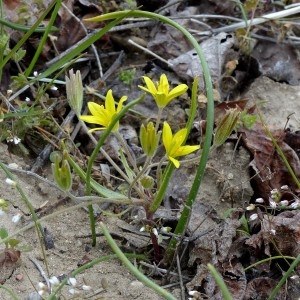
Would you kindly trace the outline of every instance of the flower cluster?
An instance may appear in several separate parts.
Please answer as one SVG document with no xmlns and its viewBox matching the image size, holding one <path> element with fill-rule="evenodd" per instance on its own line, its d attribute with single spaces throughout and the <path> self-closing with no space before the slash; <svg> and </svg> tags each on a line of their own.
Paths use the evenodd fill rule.
<svg viewBox="0 0 300 300">
<path fill-rule="evenodd" d="M 111 123 L 115 115 L 121 111 L 124 101 L 126 101 L 127 97 L 123 95 L 116 108 L 111 89 L 107 93 L 104 106 L 93 102 L 88 102 L 88 108 L 92 115 L 86 115 L 80 116 L 80 119 L 85 122 L 97 124 L 103 126 L 89 130 L 89 132 L 106 129 Z M 170 125 L 166 122 L 164 122 L 162 136 L 162 138 L 166 153 L 166 157 L 178 168 L 180 164 L 177 158 L 191 153 L 199 149 L 201 146 L 190 146 L 184 145 L 188 133 L 186 128 L 183 128 L 173 135 Z M 166 75 L 162 74 L 160 77 L 160 81 L 155 84 L 149 77 L 145 76 L 143 78 L 147 87 L 138 86 L 143 90 L 151 94 L 155 101 L 159 109 L 164 108 L 170 101 L 183 94 L 187 91 L 188 86 L 184 84 L 181 84 L 170 90 L 170 86 Z M 151 122 L 146 125 L 141 125 L 140 137 L 141 145 L 144 151 L 147 156 L 153 156 L 158 146 L 160 135 L 157 131 L 152 122 Z M 118 122 L 114 127 L 112 131 L 117 131 L 119 126 Z"/>
</svg>

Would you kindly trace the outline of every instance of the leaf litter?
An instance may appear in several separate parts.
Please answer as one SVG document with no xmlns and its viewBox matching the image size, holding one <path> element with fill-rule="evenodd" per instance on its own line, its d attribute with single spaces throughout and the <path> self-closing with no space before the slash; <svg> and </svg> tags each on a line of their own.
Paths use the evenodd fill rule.
<svg viewBox="0 0 300 300">
<path fill-rule="evenodd" d="M 257 122 L 254 127 L 247 129 L 238 129 L 225 144 L 212 152 L 198 197 L 194 206 L 186 234 L 179 247 L 182 257 L 181 268 L 184 274 L 187 290 L 197 290 L 203 295 L 203 299 L 222 299 L 222 295 L 206 267 L 207 263 L 211 263 L 217 268 L 235 299 L 267 298 L 289 265 L 283 259 L 276 261 L 270 260 L 245 271 L 246 267 L 263 259 L 278 255 L 299 256 L 299 211 L 292 208 L 282 209 L 277 203 L 275 208 L 271 207 L 272 191 L 288 185 L 288 191 L 280 192 L 277 201 L 288 200 L 288 205 L 297 204 L 299 191 L 261 124 Z M 198 35 L 211 69 L 214 86 L 221 96 L 216 100 L 221 103 L 216 109 L 217 118 L 231 108 L 247 109 L 250 114 L 255 113 L 253 108 L 257 107 L 267 119 L 267 124 L 299 179 L 299 148 L 297 131 L 298 123 L 296 117 L 291 123 L 289 130 L 285 129 L 285 120 L 289 115 L 288 111 L 297 112 L 297 98 L 300 94 L 297 53 L 296 47 L 283 43 L 298 29 L 295 24 L 285 32 L 279 22 L 278 28 L 269 21 L 258 33 L 264 35 L 274 33 L 273 38 L 277 44 L 259 39 L 250 55 L 240 52 L 240 42 L 233 32 L 219 34 L 209 38 Z M 64 214 L 61 220 L 49 221 L 46 228 L 53 239 L 55 247 L 47 250 L 52 270 L 56 275 L 69 272 L 82 262 L 83 257 L 87 261 L 109 251 L 104 241 L 97 249 L 91 249 L 87 238 L 89 231 L 85 213 L 78 211 L 73 214 Z M 201 75 L 201 67 L 186 42 L 175 31 L 164 25 L 158 24 L 149 28 L 136 30 L 134 34 L 148 41 L 148 48 L 171 62 L 173 71 L 180 77 L 170 75 L 175 83 L 183 79 L 189 81 L 196 75 Z M 80 22 L 91 13 L 100 14 L 104 7 L 85 1 L 69 1 L 67 8 L 60 10 L 60 19 L 56 25 L 61 29 L 57 37 L 55 50 L 51 41 L 45 48 L 40 65 L 41 67 L 55 56 L 54 50 L 62 53 L 87 35 Z M 92 270 L 78 278 L 96 287 L 102 285 L 92 277 L 109 278 L 108 289 L 101 295 L 120 299 L 131 298 L 160 299 L 146 289 L 133 287 L 134 278 L 124 278 L 127 271 L 118 264 L 109 263 Z M 182 209 L 197 166 L 187 165 L 174 173 L 162 207 L 158 211 L 156 217 L 163 225 L 170 224 L 174 226 Z M 138 231 L 144 216 L 142 211 L 137 211 L 138 221 L 133 225 L 131 216 L 116 221 L 102 216 L 111 227 L 111 232 L 124 248 L 132 251 L 149 252 L 150 238 Z M 177 4 L 166 11 L 172 15 L 188 16 L 192 14 L 205 13 L 240 17 L 232 1 L 204 1 L 200 4 L 186 5 Z M 2 282 L 19 291 L 21 297 L 26 296 L 34 289 L 27 279 L 17 280 L 22 272 L 10 252 L 2 252 L 1 272 L 9 266 L 13 268 Z M 36 209 L 53 205 L 53 201 L 58 201 L 58 207 L 65 204 L 58 193 L 48 187 L 33 194 L 32 187 L 41 185 L 37 179 L 24 178 L 19 174 L 18 179 L 32 197 L 33 204 Z M 120 65 L 125 68 L 137 68 L 137 78 L 149 70 L 157 77 L 166 66 L 144 55 L 127 52 Z M 123 126 L 127 126 L 125 139 L 135 147 L 139 147 L 136 132 L 142 119 L 155 119 L 156 114 L 152 105 L 136 108 L 144 116 L 140 119 L 133 115 L 125 118 Z M 108 70 L 120 45 L 114 44 L 113 32 L 96 43 L 104 70 Z M 111 87 L 130 97 L 138 92 L 133 87 L 142 81 L 135 79 L 131 86 L 125 86 L 112 71 L 99 88 L 101 94 Z M 29 252 L 21 251 L 22 264 L 26 267 L 32 282 L 40 282 L 40 275 L 28 259 L 31 254 L 40 259 L 35 237 Z M 31 221 L 26 208 L 20 201 L 20 197 L 11 190 L 3 191 L 1 197 L 10 199 L 15 205 L 8 213 L 9 217 L 21 210 L 25 217 L 23 225 Z M 185 99 L 177 102 L 162 118 L 171 119 L 179 126 L 185 121 L 184 111 L 188 106 Z M 80 62 L 77 66 L 86 77 L 87 84 L 99 78 L 99 72 L 95 72 L 95 54 L 92 50 L 88 55 L 90 59 L 89 66 Z M 245 208 L 258 197 L 263 198 L 264 203 L 254 208 L 259 218 L 248 222 L 248 236 L 241 218 L 250 214 Z M 197 24 L 188 19 L 183 19 L 185 26 L 195 31 L 203 31 L 203 26 L 222 27 L 224 20 L 214 19 Z M 292 299 L 299 296 L 299 285 L 289 278 L 286 291 L 281 289 L 276 299 Z M 8 163 L 16 160 L 26 169 L 26 163 L 34 165 L 34 158 L 18 159 L 3 145 L 1 161 Z M 205 109 L 199 107 L 199 115 L 191 136 L 201 142 L 203 137 L 198 125 L 205 119 Z M 107 149 L 117 161 L 120 157 L 114 140 L 106 144 Z M 121 183 L 110 176 L 103 180 L 114 188 L 122 188 Z M 268 13 L 276 7 L 259 4 L 258 16 Z M 77 137 L 82 144 L 81 151 L 89 153 L 86 138 L 81 134 Z M 0 87 L 8 89 L 11 82 L 10 74 L 6 70 L 7 82 Z M 66 101 L 59 108 L 61 118 L 65 118 Z M 43 176 L 50 176 L 42 161 L 40 168 Z M 49 94 L 56 99 L 65 97 L 61 89 L 57 94 Z M 110 210 L 117 213 L 125 208 L 113 205 Z M 116 7 L 112 0 L 106 8 L 113 11 Z M 175 288 L 172 293 L 179 296 L 179 289 Z M 99 162 L 105 162 L 104 156 L 99 155 Z M 228 72 L 228 62 L 235 62 Z M 133 34 L 129 31 L 123 30 L 122 35 Z M 174 276 L 163 281 L 176 281 Z M 35 47 L 33 39 L 28 46 Z M 180 121 L 173 119 L 180 114 Z M 203 91 L 203 80 L 199 86 Z M 11 231 L 17 228 L 8 226 Z M 25 243 L 29 241 L 26 233 Z M 261 100 L 268 102 L 260 105 Z M 81 194 L 81 187 L 76 192 Z M 20 7 L 17 1 L 15 7 Z"/>
</svg>

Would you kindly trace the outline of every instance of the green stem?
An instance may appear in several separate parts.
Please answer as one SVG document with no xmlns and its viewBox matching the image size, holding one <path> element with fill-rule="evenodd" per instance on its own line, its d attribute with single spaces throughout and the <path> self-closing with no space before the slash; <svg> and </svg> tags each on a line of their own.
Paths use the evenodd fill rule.
<svg viewBox="0 0 300 300">
<path fill-rule="evenodd" d="M 162 115 L 163 108 L 159 107 L 158 110 L 158 114 L 156 120 L 155 131 L 157 134 L 159 127 Z"/>
<path fill-rule="evenodd" d="M 156 195 L 154 200 L 150 206 L 149 210 L 150 214 L 151 214 L 155 213 L 161 204 L 163 200 L 165 193 L 166 190 L 168 186 L 172 173 L 174 169 L 175 168 L 173 163 L 171 162 L 169 162 L 164 172 L 162 182 Z"/>
<path fill-rule="evenodd" d="M 1 24 L 7 27 L 11 28 L 15 30 L 21 31 L 25 31 L 26 32 L 30 30 L 32 26 L 29 26 L 21 25 L 7 21 L 1 18 L 0 19 L 0 24 Z M 47 28 L 48 27 L 36 27 L 34 31 L 34 32 L 41 33 L 45 32 Z M 60 30 L 57 27 L 53 26 L 51 27 L 50 28 L 50 32 L 56 32 Z"/>
<path fill-rule="evenodd" d="M 128 259 L 125 255 L 120 249 L 115 242 L 108 231 L 105 225 L 101 222 L 100 221 L 100 226 L 105 236 L 108 243 L 114 252 L 125 266 L 136 278 L 147 286 L 154 290 L 156 293 L 162 296 L 166 299 L 172 300 L 176 300 L 176 298 L 171 294 L 161 287 L 159 286 L 148 278 L 137 269 Z"/>
<path fill-rule="evenodd" d="M 32 25 L 30 29 L 24 35 L 21 39 L 10 51 L 6 57 L 1 61 L 0 62 L 0 70 L 4 69 L 3 68 L 6 64 L 14 55 L 28 39 L 33 32 L 35 31 L 38 26 L 45 18 L 53 8 L 54 4 L 55 6 L 56 1 L 53 1 L 49 6 L 43 13 L 40 18 L 36 21 L 34 25 Z"/>
<path fill-rule="evenodd" d="M 122 151 L 124 151 L 127 156 L 127 157 L 135 172 L 137 173 L 139 172 L 135 161 L 132 155 L 131 154 L 130 150 L 128 149 L 128 145 L 122 136 L 117 130 L 114 134 L 118 140 L 122 147 Z"/>
<path fill-rule="evenodd" d="M 272 292 L 268 299 L 269 300 L 275 299 L 275 297 L 279 291 L 280 289 L 286 281 L 287 279 L 291 274 L 300 262 L 300 253 L 291 265 L 290 268 L 289 268 L 281 279 L 280 281 Z"/>
<path fill-rule="evenodd" d="M 134 179 L 130 184 L 128 190 L 128 198 L 131 199 L 131 193 L 132 189 L 134 186 L 145 172 L 146 172 L 151 161 L 152 157 L 149 157 L 147 156 L 146 160 L 142 169 L 137 175 Z M 139 190 L 139 187 L 135 188 Z"/>
<path fill-rule="evenodd" d="M 31 60 L 30 65 L 26 68 L 25 75 L 26 77 L 30 75 L 43 49 L 47 39 L 51 31 L 52 26 L 54 23 L 55 19 L 57 15 L 62 2 L 62 0 L 56 0 L 56 4 L 51 15 L 48 26 L 47 26 L 43 35 L 39 43 L 39 45 L 36 51 L 35 52 L 34 56 Z"/>
<path fill-rule="evenodd" d="M 91 194 L 91 173 L 93 164 L 100 150 L 100 149 L 111 132 L 115 125 L 120 119 L 120 118 L 124 116 L 127 111 L 142 100 L 143 100 L 144 96 L 143 94 L 141 97 L 131 102 L 124 107 L 123 108 L 119 113 L 114 116 L 110 124 L 104 132 L 94 149 L 89 159 L 86 174 L 86 194 L 89 195 Z M 91 229 L 92 239 L 92 245 L 95 246 L 96 244 L 95 220 L 92 203 L 88 205 Z"/>
<path fill-rule="evenodd" d="M 10 299 L 18 300 L 19 300 L 19 299 L 15 293 L 10 288 L 3 286 L 5 285 L 0 285 L 0 289 L 4 289 L 12 298 Z"/>
<path fill-rule="evenodd" d="M 293 260 L 297 259 L 295 257 L 287 256 L 272 256 L 274 257 L 270 257 L 259 261 L 245 268 L 244 271 L 246 271 L 260 264 L 267 262 L 271 260 L 278 259 L 282 259 L 284 258 L 285 260 L 289 259 Z"/>
<path fill-rule="evenodd" d="M 290 165 L 283 152 L 275 139 L 265 123 L 260 113 L 259 112 L 259 116 L 262 123 L 267 134 L 270 138 L 276 149 L 279 155 L 283 161 L 289 173 L 292 177 L 298 188 L 300 189 L 300 183 L 298 179 Z"/>
<path fill-rule="evenodd" d="M 208 97 L 207 110 L 207 120 L 206 133 L 202 152 L 199 165 L 197 169 L 196 175 L 186 202 L 183 210 L 177 225 L 174 232 L 176 236 L 181 236 L 185 231 L 189 221 L 192 210 L 192 207 L 198 193 L 199 188 L 204 174 L 209 153 L 212 139 L 213 128 L 214 108 L 213 98 Z M 168 245 L 165 256 L 167 261 L 171 261 L 174 255 L 177 244 L 177 239 L 174 237 L 172 237 Z M 192 109 L 196 111 L 197 102 L 197 86 L 194 81 L 194 84 L 192 90 L 192 101 L 191 108 L 192 114 L 197 113 L 192 111 Z M 192 115 L 189 120 L 188 125 L 190 129 L 195 115 Z"/>
<path fill-rule="evenodd" d="M 213 276 L 217 284 L 221 291 L 224 300 L 231 300 L 233 299 L 222 277 L 221 276 L 214 267 L 213 265 L 209 264 L 207 265 L 209 270 Z"/>
</svg>

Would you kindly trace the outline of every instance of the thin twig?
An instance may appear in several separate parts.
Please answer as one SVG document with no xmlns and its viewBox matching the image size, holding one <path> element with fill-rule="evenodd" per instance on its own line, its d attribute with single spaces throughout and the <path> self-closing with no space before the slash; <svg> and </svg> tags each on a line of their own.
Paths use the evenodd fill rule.
<svg viewBox="0 0 300 300">
<path fill-rule="evenodd" d="M 99 76 L 100 78 L 103 77 L 103 72 L 102 67 L 98 53 L 96 48 L 94 44 L 91 45 L 91 46 L 94 53 L 99 70 Z M 71 16 L 75 18 L 75 20 L 79 23 L 81 27 L 84 31 L 87 36 L 88 34 L 87 30 L 85 26 L 80 19 L 76 16 L 75 15 L 62 1 L 62 6 L 68 11 Z"/>
<path fill-rule="evenodd" d="M 45 272 L 41 266 L 38 262 L 37 260 L 32 257 L 29 257 L 29 258 L 33 263 L 38 270 L 45 281 L 47 286 L 49 290 L 50 292 L 51 290 L 51 286 L 48 278 Z"/>
<path fill-rule="evenodd" d="M 176 256 L 177 267 L 180 283 L 181 295 L 181 299 L 184 300 L 185 300 L 185 290 L 184 286 L 183 281 L 181 270 L 180 261 L 178 254 Z"/>
</svg>

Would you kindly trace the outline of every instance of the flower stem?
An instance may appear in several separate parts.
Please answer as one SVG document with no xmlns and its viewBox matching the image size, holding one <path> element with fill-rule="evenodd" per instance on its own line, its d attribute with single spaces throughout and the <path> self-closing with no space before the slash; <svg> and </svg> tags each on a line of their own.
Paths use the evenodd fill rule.
<svg viewBox="0 0 300 300">
<path fill-rule="evenodd" d="M 117 130 L 114 134 L 120 143 L 122 147 L 122 149 L 126 154 L 130 163 L 132 166 L 135 172 L 137 173 L 139 172 L 135 161 L 127 143 L 122 136 Z"/>
<path fill-rule="evenodd" d="M 159 286 L 148 278 L 143 274 L 132 264 L 121 250 L 117 245 L 113 238 L 112 238 L 105 225 L 101 222 L 100 221 L 100 226 L 107 241 L 112 249 L 118 257 L 126 267 L 138 280 L 142 282 L 147 286 L 154 290 L 155 292 L 164 297 L 164 299 L 172 300 L 176 300 L 176 298 L 171 294 L 161 287 Z"/>
<path fill-rule="evenodd" d="M 119 113 L 114 116 L 110 124 L 104 132 L 94 149 L 89 159 L 86 174 L 86 193 L 88 196 L 91 195 L 91 174 L 93 163 L 97 156 L 99 151 L 106 139 L 108 137 L 115 125 L 120 119 L 120 118 L 124 116 L 127 111 L 142 100 L 143 100 L 144 96 L 143 94 L 142 96 L 123 107 L 123 108 Z M 94 213 L 92 204 L 88 205 L 91 229 L 92 239 L 92 246 L 96 246 L 96 241 L 95 220 Z"/>
</svg>

